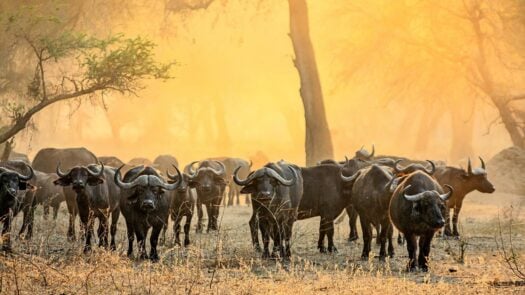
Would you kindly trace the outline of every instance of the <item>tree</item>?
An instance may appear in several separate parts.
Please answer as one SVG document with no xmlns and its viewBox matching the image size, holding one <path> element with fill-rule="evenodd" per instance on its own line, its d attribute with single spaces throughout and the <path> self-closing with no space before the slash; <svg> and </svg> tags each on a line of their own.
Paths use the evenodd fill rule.
<svg viewBox="0 0 525 295">
<path fill-rule="evenodd" d="M 289 0 L 290 32 L 290 36 L 294 50 L 295 55 L 294 64 L 298 71 L 300 79 L 300 93 L 304 110 L 306 130 L 305 143 L 306 165 L 314 165 L 320 160 L 333 157 L 333 149 L 331 136 L 325 112 L 323 94 L 318 72 L 314 49 L 310 39 L 307 4 L 305 0 Z M 187 13 L 191 11 L 203 9 L 208 9 L 215 0 L 202 0 L 198 1 L 182 0 L 172 0 L 167 2 L 166 10 L 173 13 Z"/>
<path fill-rule="evenodd" d="M 0 143 L 4 143 L 26 128 L 35 114 L 55 103 L 74 99 L 103 97 L 106 92 L 115 91 L 124 94 L 135 94 L 144 87 L 140 82 L 145 79 L 168 79 L 172 63 L 163 64 L 154 60 L 153 55 L 154 43 L 141 37 L 125 38 L 121 35 L 116 35 L 105 38 L 97 38 L 67 29 L 59 29 L 62 24 L 57 18 L 39 15 L 35 13 L 38 9 L 31 7 L 24 7 L 13 12 L 0 14 L 0 24 L 5 30 L 1 39 L 7 41 L 2 45 L 8 47 L 17 47 L 18 52 L 26 52 L 35 70 L 30 77 L 26 77 L 26 90 L 22 92 L 8 88 L 4 94 L 1 102 L 8 117 L 7 127 L 0 130 Z"/>
<path fill-rule="evenodd" d="M 324 106 L 323 94 L 319 77 L 313 46 L 310 38 L 307 5 L 306 0 L 289 0 L 290 22 L 290 34 L 295 54 L 294 64 L 298 71 L 301 83 L 300 92 L 305 113 L 306 134 L 305 138 L 306 166 L 314 165 L 320 160 L 333 158 L 333 149 L 331 137 Z"/>
</svg>

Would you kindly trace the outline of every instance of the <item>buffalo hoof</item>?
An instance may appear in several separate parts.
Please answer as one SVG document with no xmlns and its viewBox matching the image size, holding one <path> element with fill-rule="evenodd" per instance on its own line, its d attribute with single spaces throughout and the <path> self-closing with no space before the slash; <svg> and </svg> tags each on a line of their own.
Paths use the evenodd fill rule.
<svg viewBox="0 0 525 295">
<path fill-rule="evenodd" d="M 256 252 L 260 253 L 262 250 L 259 244 L 254 244 L 254 248 Z"/>
<path fill-rule="evenodd" d="M 321 254 L 322 253 L 327 253 L 327 248 L 323 246 L 318 246 L 318 248 Z"/>
<path fill-rule="evenodd" d="M 111 251 L 116 251 L 116 244 L 113 242 L 112 242 L 109 249 Z"/>
<path fill-rule="evenodd" d="M 328 248 L 328 252 L 331 253 L 338 253 L 338 251 L 336 247 L 334 246 L 329 246 Z"/>
<path fill-rule="evenodd" d="M 386 261 L 386 256 L 384 255 L 380 255 L 379 257 L 379 261 L 384 262 Z"/>
<path fill-rule="evenodd" d="M 91 251 L 91 247 L 92 246 L 89 245 L 85 246 L 83 250 L 84 254 L 90 253 Z"/>
<path fill-rule="evenodd" d="M 176 244 L 174 245 L 181 246 L 181 243 L 179 239 L 176 239 L 174 243 Z"/>
<path fill-rule="evenodd" d="M 146 253 L 142 253 L 141 255 L 140 253 L 139 260 L 144 260 L 148 259 L 148 255 Z"/>
<path fill-rule="evenodd" d="M 159 262 L 160 258 L 159 258 L 158 254 L 151 254 L 150 257 L 150 261 L 154 263 L 155 263 Z"/>
<path fill-rule="evenodd" d="M 265 259 L 269 259 L 271 256 L 269 252 L 270 251 L 264 251 L 262 254 L 262 258 Z"/>
<path fill-rule="evenodd" d="M 396 255 L 395 254 L 392 250 L 392 252 L 389 252 L 388 256 L 391 258 L 392 258 Z"/>
<path fill-rule="evenodd" d="M 369 255 L 361 255 L 361 260 L 364 261 L 368 261 L 369 259 Z"/>
<path fill-rule="evenodd" d="M 185 239 L 184 243 L 184 247 L 186 247 L 190 245 L 191 243 L 189 239 Z"/>
<path fill-rule="evenodd" d="M 68 235 L 67 238 L 68 242 L 75 242 L 76 241 L 76 237 L 74 236 Z"/>
<path fill-rule="evenodd" d="M 3 253 L 4 252 L 7 253 L 11 253 L 13 252 L 12 249 L 11 245 L 3 245 L 1 249 Z"/>
<path fill-rule="evenodd" d="M 420 266 L 419 269 L 423 272 L 428 272 L 429 270 L 428 266 Z"/>
<path fill-rule="evenodd" d="M 348 239 L 349 243 L 350 242 L 358 240 L 359 236 L 358 238 L 358 235 L 350 235 Z"/>
</svg>

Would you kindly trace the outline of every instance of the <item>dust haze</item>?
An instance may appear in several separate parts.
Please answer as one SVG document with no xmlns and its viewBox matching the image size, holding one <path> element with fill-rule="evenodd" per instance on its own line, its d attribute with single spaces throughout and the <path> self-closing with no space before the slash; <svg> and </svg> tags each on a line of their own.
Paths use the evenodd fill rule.
<svg viewBox="0 0 525 295">
<path fill-rule="evenodd" d="M 304 165 L 304 112 L 299 91 L 299 77 L 293 63 L 293 50 L 289 35 L 289 19 L 286 1 L 250 1 L 230 0 L 213 3 L 206 10 L 177 14 L 166 12 L 163 2 L 130 1 L 125 9 L 117 5 L 95 8 L 88 5 L 77 24 L 78 28 L 100 36 L 122 33 L 126 36 L 144 35 L 157 43 L 156 54 L 161 61 L 177 61 L 171 80 L 146 83 L 144 90 L 131 97 L 112 93 L 104 96 L 103 102 L 85 100 L 59 104 L 44 110 L 34 118 L 36 130 L 25 131 L 16 138 L 16 150 L 34 155 L 40 148 L 84 146 L 99 155 L 115 155 L 125 161 L 138 156 L 153 158 L 160 154 L 174 154 L 184 163 L 210 156 L 234 156 L 247 158 L 262 150 L 270 160 L 286 159 Z M 512 143 L 503 125 L 490 123 L 499 116 L 495 109 L 471 82 L 462 64 L 446 60 L 447 55 L 473 50 L 472 40 L 464 37 L 461 32 L 471 30 L 468 23 L 451 15 L 434 13 L 436 3 L 417 8 L 420 16 L 409 23 L 402 23 L 415 10 L 410 8 L 419 1 L 309 1 L 310 29 L 323 89 L 328 122 L 334 145 L 334 157 L 340 159 L 364 145 L 369 148 L 374 143 L 379 154 L 392 154 L 416 158 L 442 159 L 453 163 L 479 155 L 489 158 Z M 415 44 L 408 36 L 417 36 L 419 41 L 431 38 L 440 44 L 448 44 L 454 51 L 433 53 L 428 51 L 427 44 Z M 452 1 L 448 6 L 452 10 L 462 1 Z M 506 72 L 498 73 L 496 66 L 493 75 L 505 77 Z"/>
</svg>

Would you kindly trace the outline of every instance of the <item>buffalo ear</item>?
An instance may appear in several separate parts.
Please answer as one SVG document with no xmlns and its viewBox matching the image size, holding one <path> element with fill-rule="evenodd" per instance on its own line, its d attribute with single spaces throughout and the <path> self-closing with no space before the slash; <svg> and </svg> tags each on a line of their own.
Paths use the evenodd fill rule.
<svg viewBox="0 0 525 295">
<path fill-rule="evenodd" d="M 243 187 L 240 192 L 243 194 L 251 194 L 256 192 L 256 190 L 254 186 L 250 184 L 251 185 L 245 186 Z"/>
<path fill-rule="evenodd" d="M 104 183 L 105 179 L 104 178 L 100 176 L 101 177 L 90 177 L 92 176 L 88 177 L 88 185 L 93 186 L 95 186 Z"/>
<path fill-rule="evenodd" d="M 23 181 L 19 181 L 19 190 L 27 190 L 28 186 L 27 182 Z M 31 186 L 30 184 L 29 186 Z"/>
<path fill-rule="evenodd" d="M 61 177 L 53 181 L 54 184 L 57 185 L 63 186 L 67 186 L 71 185 L 71 178 L 68 176 L 64 176 L 66 177 Z"/>
<path fill-rule="evenodd" d="M 467 181 L 470 177 L 468 174 L 464 173 L 462 174 L 461 175 L 461 180 L 463 181 Z"/>
</svg>

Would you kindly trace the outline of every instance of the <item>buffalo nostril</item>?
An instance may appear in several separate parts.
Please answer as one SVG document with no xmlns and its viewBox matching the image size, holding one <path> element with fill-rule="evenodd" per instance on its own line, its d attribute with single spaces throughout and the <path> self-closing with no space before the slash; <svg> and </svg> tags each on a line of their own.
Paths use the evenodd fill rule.
<svg viewBox="0 0 525 295">
<path fill-rule="evenodd" d="M 441 227 L 445 225 L 445 221 L 446 220 L 442 219 L 438 221 L 437 225 L 439 225 Z"/>
</svg>

